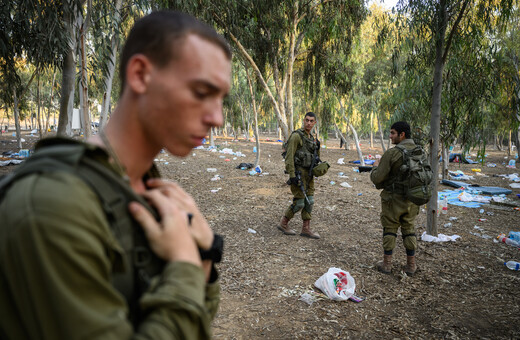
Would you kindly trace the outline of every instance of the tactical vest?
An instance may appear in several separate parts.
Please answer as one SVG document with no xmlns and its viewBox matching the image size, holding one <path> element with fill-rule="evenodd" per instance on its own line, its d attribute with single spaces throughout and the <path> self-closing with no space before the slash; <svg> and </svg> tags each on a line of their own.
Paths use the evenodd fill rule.
<svg viewBox="0 0 520 340">
<path fill-rule="evenodd" d="M 0 203 L 11 185 L 17 180 L 27 175 L 63 172 L 73 174 L 85 182 L 97 196 L 103 209 L 112 232 L 122 247 L 125 253 L 125 258 L 113 264 L 112 281 L 113 285 L 125 298 L 129 306 L 130 320 L 135 328 L 143 316 L 139 314 L 139 299 L 149 286 L 152 277 L 161 273 L 166 263 L 152 252 L 142 229 L 128 212 L 128 204 L 132 201 L 137 201 L 149 210 L 157 219 L 158 214 L 141 196 L 137 195 L 123 179 L 97 160 L 107 156 L 103 150 L 94 146 L 69 139 L 61 138 L 49 138 L 41 141 L 37 144 L 35 153 L 11 173 L 0 179 Z M 158 170 L 153 166 L 147 177 L 158 177 Z"/>
<path fill-rule="evenodd" d="M 294 158 L 294 163 L 296 167 L 306 168 L 307 170 L 311 166 L 314 153 L 317 148 L 317 141 L 311 134 L 309 139 L 305 133 L 304 129 L 299 129 L 294 132 L 300 135 L 302 142 L 302 146 L 296 150 Z"/>
</svg>

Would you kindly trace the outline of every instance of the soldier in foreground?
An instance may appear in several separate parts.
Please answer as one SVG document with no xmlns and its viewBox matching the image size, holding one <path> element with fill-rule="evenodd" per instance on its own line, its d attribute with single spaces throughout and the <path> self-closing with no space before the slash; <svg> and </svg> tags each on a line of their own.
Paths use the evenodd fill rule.
<svg viewBox="0 0 520 340">
<path fill-rule="evenodd" d="M 162 148 L 177 156 L 185 156 L 195 147 L 199 146 L 210 128 L 223 124 L 222 102 L 230 87 L 231 55 L 228 45 L 212 28 L 185 14 L 173 12 L 155 12 L 137 21 L 129 35 L 122 53 L 120 68 L 122 94 L 105 130 L 85 143 L 56 139 L 42 142 L 34 156 L 0 184 L 0 339 L 189 339 L 210 337 L 210 323 L 216 312 L 219 300 L 218 275 L 213 264 L 221 260 L 222 239 L 213 233 L 191 197 L 179 185 L 159 179 L 153 160 Z"/>
</svg>

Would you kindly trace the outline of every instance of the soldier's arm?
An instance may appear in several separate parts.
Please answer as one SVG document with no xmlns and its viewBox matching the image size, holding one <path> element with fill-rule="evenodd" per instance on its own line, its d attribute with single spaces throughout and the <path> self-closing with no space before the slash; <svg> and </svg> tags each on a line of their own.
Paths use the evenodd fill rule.
<svg viewBox="0 0 520 340">
<path fill-rule="evenodd" d="M 296 151 L 298 147 L 302 142 L 301 138 L 298 133 L 292 133 L 292 134 L 289 138 L 288 144 L 287 147 L 287 151 L 285 160 L 286 170 L 291 178 L 295 177 L 295 171 L 294 156 Z"/>
<path fill-rule="evenodd" d="M 218 295 L 218 283 L 210 293 L 205 281 L 205 275 L 201 267 L 195 264 L 182 261 L 168 263 L 160 277 L 155 278 L 151 287 L 140 300 L 140 307 L 146 312 L 147 318 L 134 330 L 128 319 L 128 307 L 124 298 L 111 284 L 111 276 L 117 262 L 122 270 L 123 251 L 110 230 L 107 220 L 96 196 L 82 181 L 72 176 L 53 174 L 45 178 L 28 176 L 23 185 L 12 188 L 20 191 L 20 197 L 1 207 L 11 214 L 0 214 L 9 216 L 9 225 L 17 226 L 16 235 L 12 235 L 9 241 L 8 256 L 2 257 L 1 269 L 10 272 L 8 285 L 14 289 L 12 293 L 18 301 L 17 308 L 23 315 L 23 328 L 33 333 L 29 338 L 52 339 L 131 339 L 166 339 L 209 338 L 212 313 L 207 308 Z"/>
<path fill-rule="evenodd" d="M 383 183 L 387 179 L 389 174 L 391 170 L 391 164 L 393 156 L 394 150 L 395 149 L 391 149 L 384 153 L 379 162 L 379 166 L 374 166 L 370 174 L 370 179 L 377 187 Z"/>
</svg>

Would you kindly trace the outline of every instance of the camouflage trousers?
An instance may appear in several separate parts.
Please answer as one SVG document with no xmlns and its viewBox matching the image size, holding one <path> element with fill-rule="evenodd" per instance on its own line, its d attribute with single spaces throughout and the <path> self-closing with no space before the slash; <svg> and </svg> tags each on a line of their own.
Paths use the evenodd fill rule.
<svg viewBox="0 0 520 340">
<path fill-rule="evenodd" d="M 385 254 L 392 254 L 394 248 L 395 248 L 398 229 L 401 227 L 401 232 L 404 246 L 408 255 L 413 256 L 417 247 L 417 239 L 415 233 L 415 220 L 419 211 L 419 207 L 406 199 L 401 195 L 393 194 L 389 191 L 383 190 L 381 194 L 381 223 L 383 227 L 383 247 Z"/>
<path fill-rule="evenodd" d="M 301 176 L 304 186 L 305 191 L 309 202 L 305 199 L 305 195 L 303 193 L 301 189 L 298 185 L 291 185 L 291 192 L 293 195 L 293 202 L 286 210 L 284 214 L 287 219 L 292 219 L 297 212 L 301 211 L 302 220 L 312 220 L 312 210 L 314 203 L 314 179 L 309 180 L 308 170 L 302 168 L 296 169 L 301 172 Z"/>
</svg>

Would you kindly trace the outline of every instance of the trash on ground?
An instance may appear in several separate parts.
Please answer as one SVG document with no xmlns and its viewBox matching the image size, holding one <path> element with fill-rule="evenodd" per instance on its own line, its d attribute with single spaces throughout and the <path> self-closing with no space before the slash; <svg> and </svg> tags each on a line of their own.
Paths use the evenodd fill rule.
<svg viewBox="0 0 520 340">
<path fill-rule="evenodd" d="M 499 234 L 497 238 L 498 241 L 515 247 L 520 248 L 520 242 L 519 242 L 514 239 L 506 237 L 506 235 L 504 234 Z"/>
<path fill-rule="evenodd" d="M 456 217 L 450 217 L 449 220 L 452 221 L 456 221 L 459 219 Z"/>
<path fill-rule="evenodd" d="M 444 226 L 446 228 L 451 228 L 452 227 L 452 223 L 445 223 Z"/>
<path fill-rule="evenodd" d="M 257 231 L 251 228 L 248 228 L 248 233 L 255 234 L 257 233 Z"/>
<path fill-rule="evenodd" d="M 473 180 L 474 178 L 474 176 L 465 175 L 461 170 L 456 170 L 458 171 L 449 171 L 448 174 L 451 177 L 449 178 L 460 180 Z"/>
<path fill-rule="evenodd" d="M 504 263 L 505 266 L 511 270 L 518 271 L 520 270 L 520 263 L 515 261 L 508 261 Z"/>
<path fill-rule="evenodd" d="M 215 168 L 207 168 L 207 170 L 206 168 L 207 172 L 215 172 L 218 170 Z"/>
<path fill-rule="evenodd" d="M 455 240 L 461 237 L 458 235 L 454 235 L 450 236 L 442 234 L 439 234 L 438 237 L 437 237 L 427 234 L 425 230 L 421 236 L 421 240 L 427 242 L 440 242 L 457 241 Z"/>
<path fill-rule="evenodd" d="M 253 167 L 255 165 L 251 163 L 240 163 L 237 167 L 236 165 L 236 169 L 247 170 Z"/>
<path fill-rule="evenodd" d="M 215 189 L 209 190 L 213 193 L 215 193 L 222 189 L 223 188 L 216 188 L 218 189 Z"/>
<path fill-rule="evenodd" d="M 340 183 L 340 186 L 347 188 L 352 188 L 352 187 L 349 183 L 345 182 L 341 182 L 343 183 Z"/>
<path fill-rule="evenodd" d="M 355 292 L 355 287 L 356 287 L 354 278 L 350 274 L 350 273 L 339 268 L 330 267 L 327 272 L 317 279 L 314 285 L 324 293 L 331 299 L 337 301 L 344 301 L 349 299 Z"/>
<path fill-rule="evenodd" d="M 340 158 L 339 160 L 338 158 L 337 164 L 346 164 L 344 162 L 344 158 Z"/>
<path fill-rule="evenodd" d="M 217 181 L 221 179 L 222 177 L 220 175 L 216 174 L 212 179 L 211 177 L 211 181 Z"/>
</svg>

